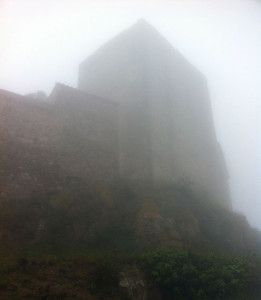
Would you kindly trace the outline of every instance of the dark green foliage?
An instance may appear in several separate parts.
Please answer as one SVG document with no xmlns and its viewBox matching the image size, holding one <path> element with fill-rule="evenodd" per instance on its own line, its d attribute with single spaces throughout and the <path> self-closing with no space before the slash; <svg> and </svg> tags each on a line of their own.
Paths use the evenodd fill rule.
<svg viewBox="0 0 261 300">
<path fill-rule="evenodd" d="M 171 251 L 167 252 L 159 251 L 144 256 L 143 260 L 150 275 L 159 286 L 165 296 L 174 299 L 207 299 L 228 299 L 225 297 L 231 297 L 241 290 L 244 290 L 252 284 L 254 287 L 255 281 L 253 278 L 259 276 L 254 272 L 261 272 L 252 266 L 248 260 L 241 258 L 229 257 L 225 256 L 203 255 L 184 252 Z"/>
<path fill-rule="evenodd" d="M 94 270 L 90 275 L 91 283 L 90 287 L 92 292 L 100 298 L 98 299 L 108 299 L 110 298 L 117 293 L 119 278 L 119 272 L 120 270 L 118 265 L 109 260 L 103 260 Z"/>
<path fill-rule="evenodd" d="M 119 288 L 119 276 L 124 264 L 129 263 L 130 257 L 116 255 L 113 253 L 80 253 L 73 252 L 69 254 L 57 256 L 53 254 L 33 253 L 18 257 L 14 256 L 0 256 L 0 299 L 77 299 L 81 300 L 124 299 L 129 299 L 125 291 Z"/>
<path fill-rule="evenodd" d="M 148 292 L 152 287 L 158 296 L 151 296 L 147 299 L 162 300 L 174 299 L 187 300 L 201 299 L 212 300 L 218 299 L 227 300 L 257 300 L 260 293 L 260 261 L 252 259 L 223 256 L 205 255 L 183 252 L 172 251 L 166 252 L 160 251 L 142 255 L 132 255 L 124 253 L 104 252 L 73 252 L 61 255 L 37 253 L 26 253 L 18 255 L 0 256 L 0 279 L 1 299 L 100 299 L 137 299 L 133 296 L 129 298 L 130 294 L 119 286 L 120 274 L 126 269 L 137 269 L 143 274 L 147 273 L 147 277 L 141 274 L 140 278 L 144 283 L 142 290 Z M 130 273 L 133 279 L 137 280 L 136 273 Z"/>
</svg>

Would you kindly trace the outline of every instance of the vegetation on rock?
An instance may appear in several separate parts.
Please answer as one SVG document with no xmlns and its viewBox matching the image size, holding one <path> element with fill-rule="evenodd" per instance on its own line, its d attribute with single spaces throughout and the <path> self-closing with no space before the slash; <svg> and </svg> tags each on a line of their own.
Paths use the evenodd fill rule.
<svg viewBox="0 0 261 300">
<path fill-rule="evenodd" d="M 260 264 L 258 260 L 260 253 L 260 242 L 258 233 L 249 227 L 245 218 L 227 211 L 192 193 L 190 189 L 178 183 L 167 186 L 156 187 L 134 183 L 120 183 L 109 185 L 88 184 L 78 181 L 60 191 L 55 191 L 33 196 L 24 201 L 1 201 L 0 221 L 1 245 L 0 277 L 1 299 L 145 299 L 227 299 L 240 299 L 238 292 L 242 295 L 250 290 L 256 297 L 260 283 Z"/>
<path fill-rule="evenodd" d="M 258 277 L 257 270 L 253 264 L 247 258 L 232 257 L 220 255 L 205 255 L 192 253 L 172 251 L 166 252 L 161 251 L 144 255 L 143 259 L 148 270 L 151 276 L 159 286 L 166 299 L 209 299 L 230 299 L 234 296 L 247 289 L 257 290 L 258 286 Z"/>
</svg>

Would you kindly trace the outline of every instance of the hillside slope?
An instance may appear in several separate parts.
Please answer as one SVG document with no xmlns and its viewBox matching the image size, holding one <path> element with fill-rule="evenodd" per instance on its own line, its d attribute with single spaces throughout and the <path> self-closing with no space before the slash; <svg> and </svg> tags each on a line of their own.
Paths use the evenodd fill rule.
<svg viewBox="0 0 261 300">
<path fill-rule="evenodd" d="M 152 249 L 170 249 L 174 248 L 216 252 L 221 251 L 243 253 L 256 252 L 259 246 L 259 233 L 250 227 L 245 217 L 224 209 L 215 204 L 192 193 L 191 184 L 185 180 L 168 186 L 156 187 L 134 183 L 120 183 L 108 185 L 92 185 L 79 181 L 73 183 L 62 191 L 50 192 L 46 194 L 35 195 L 23 201 L 7 201 L 1 203 L 0 224 L 1 244 L 11 248 L 22 247 L 28 248 L 35 247 L 45 247 L 55 249 L 65 249 L 73 245 L 81 248 L 132 251 L 136 251 Z"/>
</svg>

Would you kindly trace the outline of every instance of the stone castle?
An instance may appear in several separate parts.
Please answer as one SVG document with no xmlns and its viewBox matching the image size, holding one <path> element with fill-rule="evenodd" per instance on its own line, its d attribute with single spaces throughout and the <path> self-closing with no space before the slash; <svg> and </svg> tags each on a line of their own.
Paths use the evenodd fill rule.
<svg viewBox="0 0 261 300">
<path fill-rule="evenodd" d="M 127 180 L 157 184 L 168 184 L 185 179 L 190 181 L 195 190 L 226 208 L 230 208 L 227 171 L 221 148 L 216 138 L 206 80 L 202 74 L 197 70 L 161 36 L 159 32 L 142 19 L 134 25 L 117 36 L 99 49 L 80 65 L 79 73 L 78 90 L 61 84 L 56 84 L 47 101 L 37 101 L 25 96 L 19 95 L 0 89 L 0 187 L 1 197 L 20 198 L 27 197 L 33 193 L 50 189 L 60 189 L 71 181 L 79 179 L 90 182 L 109 182 L 122 178 Z"/>
</svg>

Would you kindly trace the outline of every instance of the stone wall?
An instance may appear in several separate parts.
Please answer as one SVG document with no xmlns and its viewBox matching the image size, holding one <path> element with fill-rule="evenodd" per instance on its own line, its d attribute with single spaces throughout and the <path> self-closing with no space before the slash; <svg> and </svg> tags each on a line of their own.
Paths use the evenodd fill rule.
<svg viewBox="0 0 261 300">
<path fill-rule="evenodd" d="M 117 105 L 84 93 L 80 93 L 82 101 L 77 101 L 77 91 L 61 85 L 57 85 L 50 98 L 51 103 L 38 102 L 16 94 L 1 90 L 0 95 L 0 180 L 1 198 L 23 198 L 35 192 L 44 192 L 55 189 L 60 189 L 71 180 L 100 181 L 111 181 L 117 173 Z"/>
<path fill-rule="evenodd" d="M 93 95 L 87 94 L 75 89 L 64 86 L 57 83 L 50 97 L 50 101 L 54 102 L 57 112 L 62 115 L 64 119 L 64 123 L 62 136 L 67 147 L 66 151 L 69 155 L 63 162 L 63 166 L 70 171 L 72 176 L 79 176 L 94 181 L 100 180 L 105 181 L 112 181 L 118 174 L 118 105 L 113 102 Z"/>
<path fill-rule="evenodd" d="M 185 178 L 193 183 L 196 190 L 226 207 L 230 207 L 230 201 L 228 191 L 228 180 L 223 156 L 216 138 L 207 86 L 204 76 L 195 68 L 177 51 L 151 26 L 144 21 L 140 21 L 108 42 L 80 65 L 79 76 L 79 89 L 116 100 L 119 104 L 119 135 L 120 171 L 121 175 L 130 178 L 153 181 L 154 183 L 167 182 L 178 182 Z"/>
<path fill-rule="evenodd" d="M 43 191 L 47 188 L 54 189 L 59 182 L 59 178 L 61 173 L 59 169 L 59 151 L 57 151 L 57 144 L 59 146 L 61 122 L 56 118 L 55 113 L 48 105 L 40 105 L 40 103 L 32 103 L 27 99 L 18 95 L 1 91 L 1 114 L 0 118 L 1 122 L 0 154 L 0 181 L 4 189 L 1 196 L 8 196 L 8 198 L 22 198 L 27 196 L 34 191 Z"/>
<path fill-rule="evenodd" d="M 130 180 L 150 182 L 156 184 L 190 181 L 196 191 L 226 207 L 231 207 L 228 189 L 228 178 L 223 154 L 216 137 L 207 85 L 204 76 L 197 70 L 152 27 L 143 20 L 135 25 L 110 41 L 80 65 L 79 78 L 79 91 L 57 83 L 47 102 L 37 101 L 5 91 L 0 91 L 0 184 L 4 195 L 8 189 L 17 197 L 48 188 L 61 188 L 72 177 L 90 181 L 110 181 L 119 177 Z"/>
</svg>

